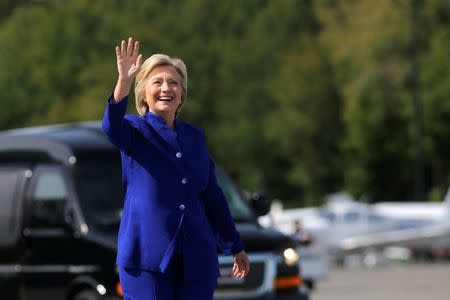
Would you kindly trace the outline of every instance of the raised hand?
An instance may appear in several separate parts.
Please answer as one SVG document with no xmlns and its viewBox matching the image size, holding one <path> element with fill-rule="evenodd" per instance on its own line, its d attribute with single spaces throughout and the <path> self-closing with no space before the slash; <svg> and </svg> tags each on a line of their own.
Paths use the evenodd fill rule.
<svg viewBox="0 0 450 300">
<path fill-rule="evenodd" d="M 128 46 L 123 39 L 120 47 L 116 45 L 115 51 L 116 49 L 117 63 L 118 71 L 120 79 L 129 80 L 133 80 L 140 68 L 142 63 L 142 56 L 139 52 L 139 41 L 135 41 L 133 49 L 133 39 L 131 36 L 128 40 Z"/>
<path fill-rule="evenodd" d="M 234 255 L 233 274 L 236 278 L 241 278 L 245 277 L 248 273 L 250 268 L 249 265 L 249 260 L 247 255 L 244 250 Z"/>
<path fill-rule="evenodd" d="M 123 40 L 121 41 L 121 45 L 115 48 L 117 60 L 118 75 L 118 81 L 116 87 L 114 91 L 114 97 L 116 101 L 120 101 L 123 98 L 128 95 L 134 79 L 141 67 L 142 63 L 142 54 L 139 54 L 139 41 L 134 42 L 133 46 L 133 39 L 131 36 L 128 40 L 128 44 Z"/>
</svg>

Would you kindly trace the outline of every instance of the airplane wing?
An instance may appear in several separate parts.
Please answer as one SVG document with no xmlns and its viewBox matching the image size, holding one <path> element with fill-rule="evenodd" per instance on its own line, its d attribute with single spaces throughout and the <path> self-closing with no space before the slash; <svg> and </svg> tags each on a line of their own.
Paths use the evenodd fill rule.
<svg viewBox="0 0 450 300">
<path fill-rule="evenodd" d="M 450 223 L 442 223 L 440 224 L 430 225 L 419 228 L 403 229 L 366 234 L 362 236 L 356 236 L 345 238 L 330 249 L 330 254 L 336 257 L 342 257 L 349 254 L 361 252 L 365 250 L 381 248 L 388 246 L 408 246 L 420 242 L 429 242 L 441 238 L 450 238 Z"/>
</svg>

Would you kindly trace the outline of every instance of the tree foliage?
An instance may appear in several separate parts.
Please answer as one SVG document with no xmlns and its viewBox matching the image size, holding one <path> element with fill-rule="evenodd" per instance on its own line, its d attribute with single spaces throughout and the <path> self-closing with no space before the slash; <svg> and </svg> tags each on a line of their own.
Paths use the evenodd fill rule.
<svg viewBox="0 0 450 300">
<path fill-rule="evenodd" d="M 369 201 L 412 199 L 414 190 L 414 163 L 417 146 L 415 135 L 416 109 L 413 96 L 418 96 L 422 108 L 423 136 L 426 188 L 432 198 L 442 196 L 450 181 L 450 164 L 446 157 L 450 150 L 450 129 L 447 123 L 450 117 L 450 73 L 448 69 L 450 41 L 450 7 L 445 0 L 417 1 L 419 9 L 413 15 L 413 1 L 334 1 L 290 0 L 214 1 L 204 0 L 140 1 L 75 0 L 71 1 L 6 1 L 1 5 L 0 26 L 0 100 L 3 108 L 0 112 L 0 129 L 43 124 L 100 119 L 108 96 L 114 87 L 116 76 L 114 45 L 131 35 L 140 41 L 144 58 L 159 52 L 182 58 L 188 66 L 189 78 L 188 100 L 180 117 L 205 129 L 209 146 L 216 159 L 247 189 L 265 191 L 291 205 L 319 204 L 327 193 L 345 189 Z M 136 112 L 132 104 L 129 112 Z"/>
</svg>

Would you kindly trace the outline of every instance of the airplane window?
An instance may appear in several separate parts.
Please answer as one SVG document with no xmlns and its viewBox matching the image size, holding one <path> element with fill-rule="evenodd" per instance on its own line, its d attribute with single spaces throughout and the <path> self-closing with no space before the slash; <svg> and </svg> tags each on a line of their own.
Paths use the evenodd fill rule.
<svg viewBox="0 0 450 300">
<path fill-rule="evenodd" d="M 384 218 L 381 216 L 374 214 L 369 214 L 368 217 L 368 221 L 371 223 L 380 223 L 384 221 Z"/>
<path fill-rule="evenodd" d="M 335 213 L 326 211 L 321 214 L 321 215 L 328 220 L 328 221 L 332 223 L 336 222 L 336 220 L 337 218 Z"/>
<path fill-rule="evenodd" d="M 349 212 L 344 214 L 344 221 L 350 223 L 354 223 L 358 221 L 359 217 L 359 213 L 355 212 Z"/>
</svg>

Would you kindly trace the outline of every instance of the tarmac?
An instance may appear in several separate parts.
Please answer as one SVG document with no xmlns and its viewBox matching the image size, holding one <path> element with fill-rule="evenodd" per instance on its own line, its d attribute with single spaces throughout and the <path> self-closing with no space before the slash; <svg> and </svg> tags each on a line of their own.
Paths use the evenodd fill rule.
<svg viewBox="0 0 450 300">
<path fill-rule="evenodd" d="M 426 264 L 424 263 L 416 264 L 400 264 L 380 266 L 369 269 L 361 267 L 345 268 L 331 268 L 329 277 L 318 282 L 316 288 L 311 294 L 311 300 L 403 300 L 445 300 L 450 299 L 450 262 Z"/>
</svg>

